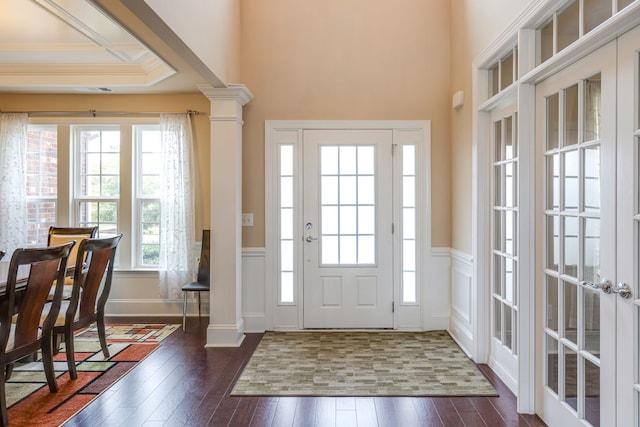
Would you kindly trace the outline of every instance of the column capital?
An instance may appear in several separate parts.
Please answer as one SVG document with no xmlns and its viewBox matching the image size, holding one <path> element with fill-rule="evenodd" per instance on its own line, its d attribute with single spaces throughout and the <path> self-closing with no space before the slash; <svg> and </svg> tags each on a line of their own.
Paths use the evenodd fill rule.
<svg viewBox="0 0 640 427">
<path fill-rule="evenodd" d="M 198 85 L 198 89 L 211 101 L 213 102 L 217 100 L 235 100 L 243 106 L 253 99 L 254 95 L 244 84 L 230 84 L 225 88 L 215 88 L 209 85 Z"/>
</svg>

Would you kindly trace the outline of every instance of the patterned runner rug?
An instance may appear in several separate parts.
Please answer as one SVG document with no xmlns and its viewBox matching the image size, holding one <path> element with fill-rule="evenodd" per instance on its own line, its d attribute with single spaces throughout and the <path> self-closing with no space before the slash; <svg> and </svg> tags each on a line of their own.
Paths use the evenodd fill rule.
<svg viewBox="0 0 640 427">
<path fill-rule="evenodd" d="M 265 334 L 233 389 L 231 395 L 290 396 L 497 396 L 494 388 L 445 331 L 417 332 L 391 332 L 269 332 Z"/>
<path fill-rule="evenodd" d="M 94 326 L 78 332 L 75 339 L 75 357 L 78 373 L 78 380 L 71 380 L 68 374 L 63 344 L 60 353 L 55 356 L 54 363 L 59 389 L 58 393 L 50 393 L 44 373 L 43 366 L 40 361 L 16 364 L 11 378 L 6 384 L 9 426 L 25 426 L 29 425 L 48 426 L 58 426 L 62 424 L 117 381 L 138 363 L 154 351 L 163 339 L 180 327 L 180 325 L 126 324 L 128 325 L 107 325 L 106 330 L 110 353 L 110 357 L 105 359 L 100 347 L 97 331 Z"/>
</svg>

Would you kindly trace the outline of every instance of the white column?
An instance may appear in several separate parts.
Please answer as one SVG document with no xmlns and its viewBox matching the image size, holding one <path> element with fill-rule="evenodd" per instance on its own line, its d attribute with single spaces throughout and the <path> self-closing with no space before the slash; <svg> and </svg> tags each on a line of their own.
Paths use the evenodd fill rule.
<svg viewBox="0 0 640 427">
<path fill-rule="evenodd" d="M 211 103 L 210 169 L 211 189 L 211 269 L 210 318 L 207 334 L 207 347 L 235 347 L 240 345 L 244 338 L 244 328 L 242 314 L 242 232 L 241 224 L 242 204 L 242 144 L 243 106 L 253 98 L 253 94 L 243 85 L 230 85 L 226 88 L 213 88 L 209 86 L 198 87 Z"/>
</svg>

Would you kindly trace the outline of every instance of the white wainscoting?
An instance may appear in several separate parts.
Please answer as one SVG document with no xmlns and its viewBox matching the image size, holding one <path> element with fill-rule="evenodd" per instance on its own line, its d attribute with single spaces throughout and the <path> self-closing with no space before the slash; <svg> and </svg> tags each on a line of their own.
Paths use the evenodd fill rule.
<svg viewBox="0 0 640 427">
<path fill-rule="evenodd" d="M 474 348 L 473 323 L 473 258 L 469 255 L 451 248 L 451 317 L 449 331 L 452 336 L 467 355 L 472 356 L 472 349 Z"/>
<path fill-rule="evenodd" d="M 473 262 L 471 256 L 456 250 L 445 248 L 432 248 L 430 262 L 425 271 L 425 285 L 422 297 L 422 330 L 447 330 L 469 356 L 473 347 L 473 307 L 472 302 L 473 280 Z M 158 272 L 133 272 L 115 272 L 111 295 L 106 310 L 108 316 L 133 316 L 174 317 L 182 315 L 182 299 L 167 300 L 160 297 L 158 290 Z M 266 316 L 268 295 L 265 279 L 265 267 L 266 252 L 264 248 L 244 248 L 242 255 L 243 292 L 242 297 L 243 316 L 245 332 L 263 332 L 268 329 Z M 188 315 L 193 316 L 197 315 L 196 299 L 190 294 L 188 302 Z M 203 316 L 208 316 L 209 300 L 203 293 L 202 308 Z M 417 329 L 403 324 L 399 329 Z M 281 329 L 296 329 L 296 327 L 278 328 Z M 291 309 L 297 311 L 296 306 Z"/>
<path fill-rule="evenodd" d="M 159 318 L 168 317 L 182 317 L 183 298 L 165 299 L 160 296 L 158 286 L 158 273 L 153 271 L 115 271 L 110 296 L 106 309 L 106 315 L 114 317 L 146 316 Z M 243 293 L 242 297 L 244 325 L 245 332 L 265 332 L 265 252 L 264 248 L 244 248 L 242 255 Z M 196 295 L 188 294 L 188 307 L 187 312 L 189 316 L 197 316 L 198 311 Z M 209 294 L 202 293 L 202 317 L 209 316 Z"/>
<path fill-rule="evenodd" d="M 265 311 L 266 304 L 265 275 L 265 248 L 244 248 L 242 252 L 242 303 L 245 332 L 249 333 L 264 332 L 266 328 Z"/>
<path fill-rule="evenodd" d="M 448 330 L 451 314 L 450 291 L 451 277 L 450 273 L 451 269 L 451 257 L 449 248 L 431 248 L 431 255 L 430 263 L 425 270 L 425 275 L 423 279 L 423 291 L 422 306 L 423 317 L 422 330 Z"/>
</svg>

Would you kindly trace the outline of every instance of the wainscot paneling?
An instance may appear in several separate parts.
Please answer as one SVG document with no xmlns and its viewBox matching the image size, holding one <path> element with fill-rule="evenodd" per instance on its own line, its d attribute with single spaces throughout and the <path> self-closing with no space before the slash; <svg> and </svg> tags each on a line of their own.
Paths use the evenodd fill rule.
<svg viewBox="0 0 640 427">
<path fill-rule="evenodd" d="M 265 248 L 244 248 L 242 254 L 242 303 L 245 332 L 249 333 L 258 332 L 264 332 L 266 327 L 265 320 Z"/>
<path fill-rule="evenodd" d="M 456 250 L 452 248 L 451 253 L 451 316 L 450 320 L 449 331 L 452 336 L 458 343 L 466 354 L 471 356 L 471 349 L 473 349 L 473 306 L 472 302 L 473 282 L 473 260 L 471 256 Z"/>
<path fill-rule="evenodd" d="M 114 275 L 110 297 L 106 307 L 106 315 L 113 317 L 125 317 L 148 316 L 161 318 L 182 316 L 183 298 L 165 299 L 160 296 L 158 286 L 158 271 L 115 271 Z M 265 332 L 265 326 L 265 252 L 264 248 L 244 248 L 242 255 L 243 286 L 242 303 L 245 332 Z M 190 293 L 188 297 L 187 316 L 198 316 L 197 297 Z M 202 294 L 202 316 L 209 316 L 209 299 L 207 294 Z"/>
</svg>

